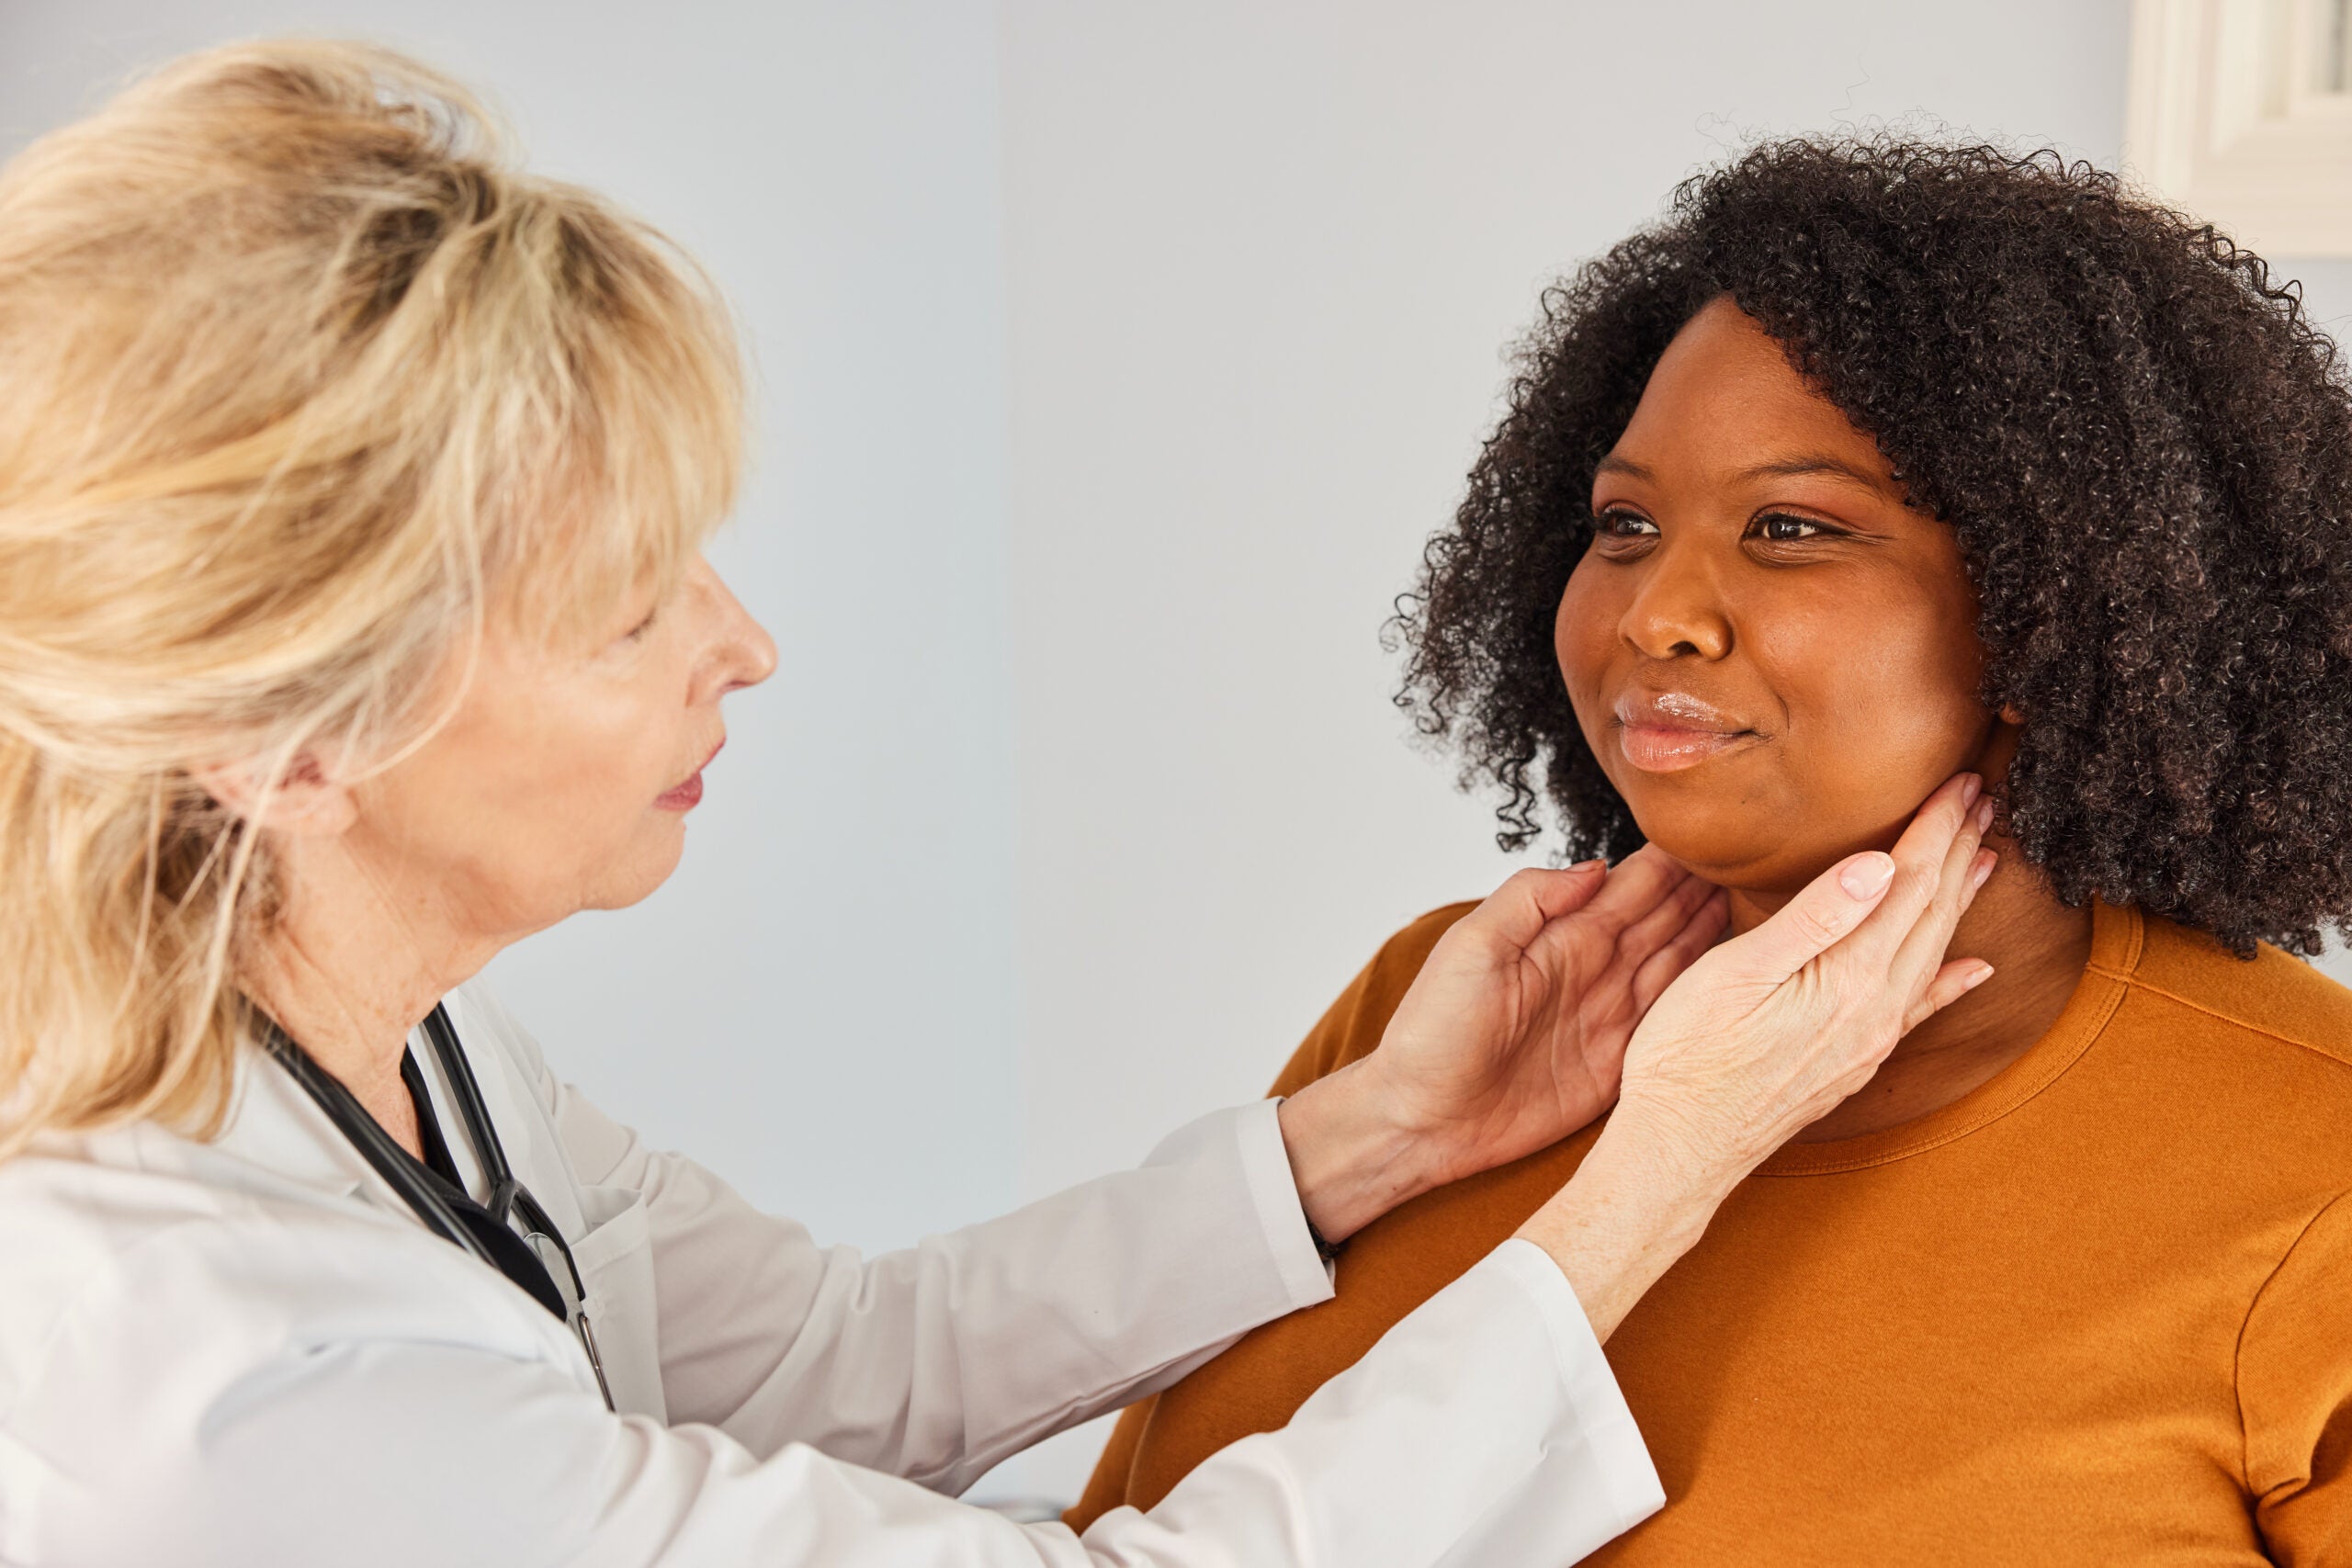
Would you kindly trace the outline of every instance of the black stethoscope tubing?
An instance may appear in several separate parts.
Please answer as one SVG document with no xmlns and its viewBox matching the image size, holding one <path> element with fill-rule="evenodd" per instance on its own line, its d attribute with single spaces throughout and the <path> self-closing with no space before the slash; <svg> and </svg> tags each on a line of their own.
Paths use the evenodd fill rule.
<svg viewBox="0 0 2352 1568">
<path fill-rule="evenodd" d="M 561 1231 L 511 1169 L 464 1051 L 442 1006 L 436 1005 L 423 1024 L 426 1040 L 447 1084 L 490 1191 L 483 1206 L 496 1224 L 505 1225 L 510 1213 L 519 1214 L 532 1229 L 522 1239 L 537 1255 L 533 1237 L 544 1237 L 557 1252 L 571 1283 L 565 1318 L 582 1346 L 606 1406 L 616 1410 L 585 1307 L 586 1289 Z M 377 1173 L 398 1192 L 425 1225 L 496 1271 L 499 1263 L 437 1191 L 419 1176 L 414 1163 L 341 1081 L 324 1069 L 274 1021 L 262 1014 L 260 1023 L 270 1051 Z"/>
</svg>

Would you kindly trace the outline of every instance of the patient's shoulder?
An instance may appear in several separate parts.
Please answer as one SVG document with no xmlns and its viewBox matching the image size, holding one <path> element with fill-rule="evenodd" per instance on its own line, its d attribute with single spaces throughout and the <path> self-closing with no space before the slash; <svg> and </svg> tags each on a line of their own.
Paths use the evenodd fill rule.
<svg viewBox="0 0 2352 1568">
<path fill-rule="evenodd" d="M 1271 1093 L 1287 1095 L 1374 1050 L 1399 1002 L 1443 933 L 1478 906 L 1476 899 L 1446 905 L 1420 916 L 1389 937 L 1317 1023 L 1275 1081 Z"/>
<path fill-rule="evenodd" d="M 2221 1023 L 2352 1066 L 2352 991 L 2304 960 L 2263 943 L 2251 959 L 2238 959 L 2208 935 L 2151 916 L 2144 918 L 2144 946 L 2128 973 L 2128 983 L 2193 1010 Z"/>
</svg>

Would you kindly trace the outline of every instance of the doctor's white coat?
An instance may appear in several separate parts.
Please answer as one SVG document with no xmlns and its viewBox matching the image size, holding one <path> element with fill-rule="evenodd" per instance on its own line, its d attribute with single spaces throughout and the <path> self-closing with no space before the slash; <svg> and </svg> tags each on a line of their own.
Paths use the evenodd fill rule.
<svg viewBox="0 0 2352 1568">
<path fill-rule="evenodd" d="M 151 1124 L 43 1141 L 0 1167 L 0 1562 L 14 1568 L 764 1564 L 778 1568 L 1128 1564 L 1170 1568 L 1566 1563 L 1657 1509 L 1663 1498 L 1635 1427 L 1564 1276 L 1538 1249 L 1512 1242 L 1414 1314 L 1282 1429 L 1219 1453 L 1149 1514 L 1115 1510 L 1080 1538 L 1059 1524 L 1019 1526 L 950 1499 L 993 1463 L 1046 1436 L 1164 1386 L 1257 1324 L 1329 1297 L 1269 1102 L 1208 1117 L 1170 1137 L 1145 1165 L 903 1252 L 866 1260 L 752 1208 L 691 1160 L 651 1151 L 551 1075 L 531 1039 L 479 984 L 446 1002 L 511 1162 L 571 1243 L 619 1416 L 606 1412 L 577 1339 L 518 1287 L 424 1228 L 275 1063 L 248 1051 L 226 1134 L 201 1145 Z M 461 1126 L 422 1039 L 414 1043 L 445 1129 Z M 470 1148 L 452 1132 L 452 1156 L 479 1194 Z"/>
</svg>

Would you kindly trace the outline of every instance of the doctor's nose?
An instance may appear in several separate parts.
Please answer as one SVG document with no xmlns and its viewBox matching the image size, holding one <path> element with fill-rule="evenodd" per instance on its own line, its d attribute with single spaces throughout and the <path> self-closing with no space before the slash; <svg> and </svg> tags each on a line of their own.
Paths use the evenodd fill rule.
<svg viewBox="0 0 2352 1568">
<path fill-rule="evenodd" d="M 710 612 L 717 622 L 712 649 L 703 666 L 697 700 L 712 700 L 766 681 L 777 668 L 778 651 L 774 638 L 734 595 L 707 562 L 698 564 L 697 571 L 705 578 L 699 588 L 710 597 Z"/>
</svg>

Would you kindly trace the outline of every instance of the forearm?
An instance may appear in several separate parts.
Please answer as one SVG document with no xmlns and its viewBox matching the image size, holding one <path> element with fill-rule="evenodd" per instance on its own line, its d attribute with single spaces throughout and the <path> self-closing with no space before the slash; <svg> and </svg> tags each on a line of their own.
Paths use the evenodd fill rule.
<svg viewBox="0 0 2352 1568">
<path fill-rule="evenodd" d="M 1303 1208 L 1316 1229 L 1327 1241 L 1338 1243 L 1390 1210 L 1436 1185 L 1436 1169 L 1427 1140 L 1396 1121 L 1387 1100 L 1373 1089 L 1366 1062 L 1359 1061 L 1313 1083 L 1284 1100 L 1279 1109 L 1281 1128 Z"/>
<path fill-rule="evenodd" d="M 1214 1540 L 1216 1563 L 1343 1565 L 1347 1568 L 1425 1568 L 1433 1563 L 1571 1563 L 1657 1509 L 1665 1499 L 1633 1416 L 1577 1303 L 1554 1265 L 1533 1247 L 1506 1243 L 1400 1320 L 1355 1364 L 1323 1385 L 1280 1429 L 1246 1438 L 1210 1456 L 1147 1516 L 1116 1509 L 1095 1522 L 1086 1543 L 1104 1549 L 1148 1540 L 1155 1550 L 1102 1553 L 1122 1563 L 1191 1562 L 1168 1548 Z"/>
<path fill-rule="evenodd" d="M 658 1359 L 671 1420 L 715 1425 L 763 1459 L 795 1441 L 952 1493 L 1002 1456 L 1072 1422 L 1148 1393 L 1224 1343 L 1261 1323 L 1329 1298 L 1331 1287 L 1301 1227 L 1272 1108 L 1261 1104 L 1207 1116 L 1170 1135 L 1140 1168 L 1112 1174 L 899 1252 L 874 1258 L 817 1246 L 798 1224 L 760 1213 L 689 1160 L 643 1151 L 631 1135 L 629 1157 L 595 1169 L 642 1190 L 660 1285 L 678 1287 L 662 1300 Z"/>
<path fill-rule="evenodd" d="M 1698 1241 L 1714 1213 L 1754 1163 L 1724 1157 L 1706 1160 L 1690 1157 L 1679 1144 L 1642 1121 L 1622 1116 L 1612 1119 L 1570 1180 L 1516 1233 L 1545 1251 L 1566 1274 L 1598 1338 L 1604 1342 L 1649 1288 Z"/>
</svg>

